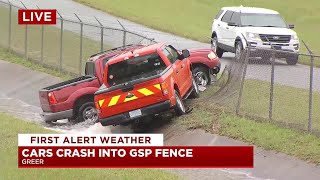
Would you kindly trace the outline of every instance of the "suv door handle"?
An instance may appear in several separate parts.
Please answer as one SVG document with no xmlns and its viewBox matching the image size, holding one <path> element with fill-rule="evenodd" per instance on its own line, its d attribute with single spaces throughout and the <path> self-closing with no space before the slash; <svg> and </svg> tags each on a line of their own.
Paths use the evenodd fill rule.
<svg viewBox="0 0 320 180">
<path fill-rule="evenodd" d="M 226 29 L 229 29 L 229 27 L 226 27 Z"/>
<path fill-rule="evenodd" d="M 220 24 L 217 25 L 220 26 Z"/>
</svg>

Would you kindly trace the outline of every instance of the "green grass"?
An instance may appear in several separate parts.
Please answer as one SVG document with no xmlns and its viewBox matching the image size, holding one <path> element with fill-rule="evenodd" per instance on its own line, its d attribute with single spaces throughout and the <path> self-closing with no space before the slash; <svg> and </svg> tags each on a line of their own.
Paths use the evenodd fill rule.
<svg viewBox="0 0 320 180">
<path fill-rule="evenodd" d="M 63 35 L 63 39 L 62 68 L 73 73 L 79 73 L 80 59 L 80 26 L 81 25 L 64 21 L 64 28 L 73 26 L 73 29 L 78 29 L 78 32 L 73 32 L 64 30 Z M 60 63 L 60 35 L 61 31 L 58 27 L 61 21 L 57 21 L 57 26 L 51 25 L 44 26 L 44 34 L 43 57 L 43 63 L 48 64 L 52 66 L 59 67 Z M 41 31 L 42 26 L 36 25 L 29 25 L 28 27 L 27 46 L 28 58 L 41 62 Z M 13 52 L 25 56 L 25 33 L 26 25 L 17 25 L 17 12 L 13 11 L 12 13 L 11 48 Z M 0 6 L 0 21 L 2 25 L 0 27 L 0 46 L 4 48 L 8 48 L 9 26 L 9 9 Z M 87 59 L 93 54 L 100 52 L 100 41 L 95 41 L 85 37 L 83 39 L 83 57 L 81 61 L 82 69 L 81 67 L 82 74 L 84 71 L 84 66 Z M 107 50 L 112 46 L 105 44 L 104 46 Z M 84 25 L 84 31 L 88 31 L 88 27 Z M 96 28 L 96 32 L 99 33 L 100 29 Z"/>
<path fill-rule="evenodd" d="M 315 38 L 320 28 L 320 13 L 319 9 L 320 5 L 320 1 L 316 0 L 309 0 L 307 3 L 300 0 L 282 0 L 284 1 L 272 0 L 265 1 L 259 0 L 175 0 L 164 0 L 160 1 L 150 0 L 138 0 L 134 1 L 130 0 L 76 0 L 76 1 L 120 17 L 122 17 L 148 26 L 163 31 L 168 32 L 203 42 L 209 42 L 209 38 L 211 37 L 211 26 L 213 18 L 223 6 L 238 6 L 242 5 L 247 6 L 263 7 L 273 9 L 279 11 L 289 24 L 295 24 L 297 33 L 299 34 L 300 39 L 303 39 L 311 48 L 314 52 L 320 54 L 320 43 L 317 38 Z M 308 64 L 309 60 L 302 59 L 302 63 Z M 316 65 L 320 66 L 319 60 Z M 302 51 L 306 52 L 303 47 Z"/>
<path fill-rule="evenodd" d="M 68 80 L 74 77 L 75 76 L 68 73 L 60 72 L 58 70 L 50 68 L 48 68 L 38 63 L 28 60 L 25 59 L 17 55 L 12 53 L 5 49 L 1 48 L 0 49 L 0 60 L 2 60 L 17 64 L 21 65 L 33 70 L 46 73 L 60 78 L 63 80 Z"/>
<path fill-rule="evenodd" d="M 17 164 L 18 160 L 17 159 L 17 133 L 57 133 L 52 131 L 44 129 L 36 124 L 23 121 L 19 119 L 13 118 L 5 114 L 0 113 L 0 133 L 1 137 L 0 146 L 0 179 L 35 179 L 35 177 L 38 179 L 129 179 L 154 179 L 155 177 L 158 179 L 166 179 L 170 180 L 174 179 L 178 179 L 180 178 L 170 173 L 161 170 L 151 169 L 88 169 L 90 168 L 82 169 L 18 169 Z"/>
<path fill-rule="evenodd" d="M 286 86 L 278 84 L 275 84 L 274 91 L 274 99 L 273 120 L 284 123 L 288 125 L 299 126 L 300 128 L 307 129 L 308 120 L 309 104 L 309 93 L 308 89 L 303 89 Z M 241 107 L 241 111 L 249 114 L 256 115 L 260 117 L 268 118 L 269 113 L 270 91 L 270 83 L 262 81 L 254 80 L 246 80 L 244 88 L 244 94 Z M 320 91 L 314 91 L 313 98 L 313 129 L 320 132 L 320 111 L 317 109 L 320 109 Z"/>
</svg>

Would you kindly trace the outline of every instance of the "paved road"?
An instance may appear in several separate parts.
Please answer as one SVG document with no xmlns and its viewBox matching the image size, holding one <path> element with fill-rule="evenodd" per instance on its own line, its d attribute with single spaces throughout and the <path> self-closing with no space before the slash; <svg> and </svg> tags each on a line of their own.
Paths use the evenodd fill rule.
<svg viewBox="0 0 320 180">
<path fill-rule="evenodd" d="M 158 42 L 162 41 L 167 42 L 181 49 L 186 48 L 210 47 L 210 44 L 198 42 L 166 33 L 161 32 L 147 27 L 121 18 L 117 18 L 111 15 L 80 4 L 72 1 L 73 0 L 57 0 L 53 1 L 33 0 L 23 0 L 24 4 L 29 8 L 35 8 L 37 4 L 41 8 L 56 8 L 63 17 L 78 21 L 74 14 L 75 13 L 85 22 L 96 24 L 97 23 L 94 17 L 96 17 L 106 26 L 122 29 L 117 20 L 119 20 L 125 27 L 131 31 L 137 32 L 148 37 L 154 38 Z M 308 66 L 303 65 L 289 66 L 282 62 L 277 62 L 275 70 L 275 82 L 281 84 L 294 87 L 308 89 L 309 87 L 309 79 L 310 71 Z M 271 79 L 271 69 L 270 64 L 266 64 L 255 60 L 255 63 L 248 65 L 247 78 L 268 81 Z M 99 29 L 95 29 L 85 28 L 85 35 L 90 38 L 97 40 L 100 40 Z M 314 68 L 314 90 L 320 91 L 320 68 Z M 123 36 L 117 33 L 106 36 L 105 41 L 112 41 L 112 43 L 120 46 L 122 42 L 119 38 L 113 38 Z M 222 67 L 232 62 L 232 58 L 234 55 L 230 53 L 226 53 L 222 59 Z M 72 24 L 65 24 L 64 27 L 69 30 L 79 33 L 79 26 Z M 21 6 L 20 0 L 11 0 L 12 3 Z M 315 59 L 315 61 L 320 61 L 320 59 Z M 113 32 L 105 32 L 108 33 L 115 33 Z"/>
</svg>

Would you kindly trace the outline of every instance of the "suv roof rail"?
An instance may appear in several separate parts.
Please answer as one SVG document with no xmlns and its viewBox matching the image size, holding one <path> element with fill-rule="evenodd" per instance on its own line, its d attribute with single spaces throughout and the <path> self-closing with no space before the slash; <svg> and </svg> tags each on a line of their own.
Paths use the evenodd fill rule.
<svg viewBox="0 0 320 180">
<path fill-rule="evenodd" d="M 134 45 L 139 46 L 138 44 L 129 44 L 127 45 L 118 47 L 111 49 L 106 50 L 92 55 L 91 54 L 90 58 L 94 57 L 98 55 L 101 55 L 105 53 L 113 51 L 120 50 L 127 47 L 136 46 Z"/>
</svg>

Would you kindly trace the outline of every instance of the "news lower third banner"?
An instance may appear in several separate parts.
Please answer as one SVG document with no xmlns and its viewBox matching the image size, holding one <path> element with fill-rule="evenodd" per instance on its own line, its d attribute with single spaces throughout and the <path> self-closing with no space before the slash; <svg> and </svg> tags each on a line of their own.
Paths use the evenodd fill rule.
<svg viewBox="0 0 320 180">
<path fill-rule="evenodd" d="M 254 150 L 253 146 L 163 146 L 163 134 L 96 134 L 92 135 L 62 134 L 18 134 L 18 167 L 21 168 L 253 168 L 254 164 Z"/>
</svg>

